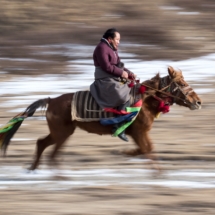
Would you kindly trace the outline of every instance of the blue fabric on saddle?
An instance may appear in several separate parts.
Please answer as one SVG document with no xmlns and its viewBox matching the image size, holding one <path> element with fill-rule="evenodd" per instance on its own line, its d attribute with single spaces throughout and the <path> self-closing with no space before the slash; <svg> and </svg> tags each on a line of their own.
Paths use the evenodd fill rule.
<svg viewBox="0 0 215 215">
<path fill-rule="evenodd" d="M 100 119 L 105 118 L 114 118 L 116 114 L 109 112 L 107 112 L 101 109 L 94 99 L 90 93 L 90 91 L 77 91 L 73 96 L 71 112 L 72 120 L 83 121 L 100 121 Z M 138 101 L 141 97 L 141 96 L 142 95 L 138 94 L 139 86 L 135 85 L 131 90 L 130 104 L 132 105 Z"/>
<path fill-rule="evenodd" d="M 103 125 L 108 125 L 117 124 L 123 122 L 128 122 L 132 120 L 137 114 L 139 112 L 134 112 L 124 115 L 113 118 L 105 118 L 100 120 L 100 123 Z"/>
</svg>

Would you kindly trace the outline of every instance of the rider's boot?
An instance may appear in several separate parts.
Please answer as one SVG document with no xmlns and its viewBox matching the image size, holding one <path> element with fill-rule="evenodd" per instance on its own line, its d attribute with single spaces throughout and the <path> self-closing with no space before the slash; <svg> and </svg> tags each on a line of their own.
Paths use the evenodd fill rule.
<svg viewBox="0 0 215 215">
<path fill-rule="evenodd" d="M 125 134 L 125 130 L 123 131 L 119 134 L 118 135 L 119 138 L 127 142 L 129 141 L 126 135 Z M 115 133 L 115 131 L 119 128 L 125 124 L 123 123 L 117 123 L 119 124 L 114 124 L 113 127 L 113 133 Z"/>
<path fill-rule="evenodd" d="M 125 134 L 125 130 L 119 134 L 118 137 L 123 140 L 127 142 L 129 141 L 126 135 Z M 127 103 L 126 101 L 126 103 L 119 106 L 118 106 L 117 110 L 126 110 L 126 106 L 127 108 L 130 104 L 129 100 Z M 124 122 L 119 122 L 121 123 L 114 124 L 113 127 L 113 133 L 120 127 L 124 125 L 126 123 Z M 117 115 L 120 116 L 122 115 Z"/>
</svg>

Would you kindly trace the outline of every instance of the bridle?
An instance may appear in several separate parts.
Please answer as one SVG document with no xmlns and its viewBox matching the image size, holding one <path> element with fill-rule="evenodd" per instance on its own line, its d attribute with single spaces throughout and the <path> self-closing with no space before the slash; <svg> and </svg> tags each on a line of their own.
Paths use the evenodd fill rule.
<svg viewBox="0 0 215 215">
<path fill-rule="evenodd" d="M 188 105 L 190 103 L 187 97 L 188 97 L 189 94 L 193 92 L 193 90 L 189 85 L 187 86 L 181 86 L 176 82 L 183 78 L 179 77 L 181 78 L 175 77 L 177 78 L 172 78 L 168 75 L 160 79 L 159 85 L 159 89 L 156 89 L 143 83 L 140 85 L 142 85 L 155 91 L 160 93 L 161 95 L 157 97 L 157 96 L 153 95 L 157 98 L 159 98 L 163 100 L 167 100 L 168 98 L 172 98 L 172 100 L 170 104 L 170 105 L 174 104 L 176 99 L 183 101 L 184 103 Z M 183 94 L 184 98 L 179 97 L 180 93 Z"/>
</svg>

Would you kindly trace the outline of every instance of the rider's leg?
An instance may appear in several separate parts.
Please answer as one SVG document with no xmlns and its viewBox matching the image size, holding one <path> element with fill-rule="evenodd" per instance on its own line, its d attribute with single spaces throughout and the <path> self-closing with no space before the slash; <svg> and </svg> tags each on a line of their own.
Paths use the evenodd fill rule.
<svg viewBox="0 0 215 215">
<path fill-rule="evenodd" d="M 126 107 L 129 107 L 130 103 L 128 100 L 127 102 L 119 106 L 118 106 L 117 110 L 126 110 Z M 125 134 L 125 130 L 119 134 L 118 137 L 123 140 L 127 142 L 128 142 L 128 139 L 126 135 Z M 114 124 L 113 129 L 113 133 L 120 127 L 124 125 L 126 123 L 124 122 L 120 122 L 122 123 Z M 122 115 L 117 115 L 120 116 Z"/>
</svg>

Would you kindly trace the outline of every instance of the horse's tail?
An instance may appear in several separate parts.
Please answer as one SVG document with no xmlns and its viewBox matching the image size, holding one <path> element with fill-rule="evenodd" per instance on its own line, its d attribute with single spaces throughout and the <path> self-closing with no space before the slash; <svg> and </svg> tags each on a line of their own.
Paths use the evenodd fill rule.
<svg viewBox="0 0 215 215">
<path fill-rule="evenodd" d="M 49 104 L 50 97 L 45 99 L 41 99 L 37 101 L 36 101 L 29 106 L 28 106 L 24 112 L 17 115 L 10 120 L 7 124 L 2 127 L 0 127 L 0 147 L 4 154 L 5 156 L 6 152 L 6 151 L 11 139 L 14 135 L 21 125 L 25 118 L 33 116 L 33 115 L 38 108 L 40 107 L 45 108 L 47 104 Z"/>
</svg>

